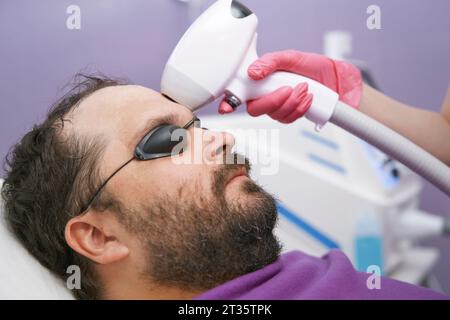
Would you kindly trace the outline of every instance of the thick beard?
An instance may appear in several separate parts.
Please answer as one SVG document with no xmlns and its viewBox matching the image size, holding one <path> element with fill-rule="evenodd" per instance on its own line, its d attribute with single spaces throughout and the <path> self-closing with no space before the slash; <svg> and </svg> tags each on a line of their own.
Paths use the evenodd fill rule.
<svg viewBox="0 0 450 320">
<path fill-rule="evenodd" d="M 213 187 L 214 201 L 193 194 L 194 190 L 188 186 L 179 189 L 177 199 L 161 198 L 150 207 L 145 206 L 138 212 L 127 212 L 127 224 L 145 245 L 149 254 L 146 268 L 142 274 L 144 278 L 150 277 L 152 282 L 164 286 L 181 288 L 191 290 L 206 290 L 240 276 L 260 269 L 272 263 L 279 257 L 281 246 L 273 233 L 277 220 L 277 212 L 274 198 L 250 179 L 241 184 L 242 195 L 247 195 L 249 200 L 244 203 L 236 202 L 232 203 L 225 200 L 225 178 L 229 172 L 243 166 L 238 164 L 227 164 L 215 173 Z M 250 169 L 247 159 L 244 166 Z"/>
</svg>

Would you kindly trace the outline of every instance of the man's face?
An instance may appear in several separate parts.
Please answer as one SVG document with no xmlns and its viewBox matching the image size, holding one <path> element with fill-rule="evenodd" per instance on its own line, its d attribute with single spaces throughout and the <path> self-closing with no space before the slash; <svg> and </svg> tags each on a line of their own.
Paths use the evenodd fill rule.
<svg viewBox="0 0 450 320">
<path fill-rule="evenodd" d="M 113 177 L 102 192 L 106 192 L 116 203 L 119 213 L 110 217 L 119 221 L 122 228 L 117 236 L 130 248 L 132 258 L 140 275 L 160 284 L 200 290 L 210 288 L 233 278 L 258 269 L 273 262 L 279 255 L 280 247 L 272 232 L 276 222 L 275 200 L 247 176 L 251 166 L 242 157 L 230 153 L 235 139 L 229 134 L 190 127 L 188 131 L 186 148 L 183 153 L 175 156 L 145 161 L 133 160 Z M 153 128 L 162 124 L 173 124 L 182 127 L 192 119 L 193 115 L 189 109 L 168 100 L 158 93 L 140 86 L 117 86 L 102 89 L 89 96 L 72 112 L 72 133 L 85 137 L 100 137 L 106 144 L 102 158 L 98 162 L 103 181 L 133 156 L 136 145 Z M 240 160 L 238 164 L 223 164 L 233 158 Z"/>
</svg>

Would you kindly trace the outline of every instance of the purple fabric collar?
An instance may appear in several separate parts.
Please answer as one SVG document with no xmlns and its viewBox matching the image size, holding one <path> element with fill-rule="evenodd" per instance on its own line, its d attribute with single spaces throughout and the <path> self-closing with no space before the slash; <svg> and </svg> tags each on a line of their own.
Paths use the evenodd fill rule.
<svg viewBox="0 0 450 320">
<path fill-rule="evenodd" d="M 450 297 L 430 290 L 387 278 L 381 278 L 381 289 L 368 289 L 367 280 L 371 274 L 362 273 L 355 270 L 347 257 L 340 250 L 333 250 L 321 258 L 314 257 L 298 251 L 294 251 L 281 255 L 277 261 L 257 271 L 244 275 L 205 292 L 194 298 L 199 300 L 218 299 L 278 300 L 283 299 L 289 300 L 306 299 L 312 300 L 321 299 L 442 299 L 449 299 Z"/>
</svg>

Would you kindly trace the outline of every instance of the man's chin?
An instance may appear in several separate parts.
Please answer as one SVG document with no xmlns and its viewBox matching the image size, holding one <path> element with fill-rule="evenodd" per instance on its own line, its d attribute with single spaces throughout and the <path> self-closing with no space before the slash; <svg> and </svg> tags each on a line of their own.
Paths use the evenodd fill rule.
<svg viewBox="0 0 450 320">
<path fill-rule="evenodd" d="M 232 179 L 226 186 L 224 191 L 224 195 L 227 200 L 235 202 L 237 201 L 242 204 L 247 203 L 250 201 L 253 202 L 255 197 L 260 197 L 262 193 L 266 192 L 250 178 L 246 176 L 239 176 Z"/>
<path fill-rule="evenodd" d="M 247 176 L 235 181 L 233 185 L 230 185 L 225 192 L 225 199 L 234 206 L 239 207 L 239 211 L 245 210 L 257 211 L 261 212 L 263 211 L 272 216 L 269 212 L 273 212 L 273 217 L 277 217 L 276 201 L 272 195 L 267 192 L 253 180 Z"/>
<path fill-rule="evenodd" d="M 266 191 L 252 179 L 247 177 L 248 178 L 240 180 L 241 184 L 241 190 L 244 194 L 249 195 L 262 195 L 260 194 L 268 195 Z"/>
</svg>

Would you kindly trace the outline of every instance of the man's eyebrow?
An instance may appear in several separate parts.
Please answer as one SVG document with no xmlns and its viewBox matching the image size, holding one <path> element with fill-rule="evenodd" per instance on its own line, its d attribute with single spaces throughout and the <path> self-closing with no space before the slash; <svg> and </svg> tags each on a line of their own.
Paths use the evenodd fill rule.
<svg viewBox="0 0 450 320">
<path fill-rule="evenodd" d="M 177 113 L 170 112 L 172 113 L 163 114 L 155 118 L 149 118 L 146 123 L 144 131 L 145 130 L 149 131 L 151 130 L 157 126 L 165 124 L 169 124 L 182 125 L 179 123 L 180 119 L 180 115 Z"/>
<path fill-rule="evenodd" d="M 169 113 L 163 114 L 156 117 L 152 117 L 148 119 L 147 120 L 144 125 L 137 130 L 136 135 L 135 137 L 134 135 L 133 143 L 135 143 L 150 131 L 156 127 L 160 125 L 167 124 L 172 124 L 183 125 L 179 123 L 181 119 L 180 120 L 180 115 L 177 113 L 171 112 Z"/>
</svg>

